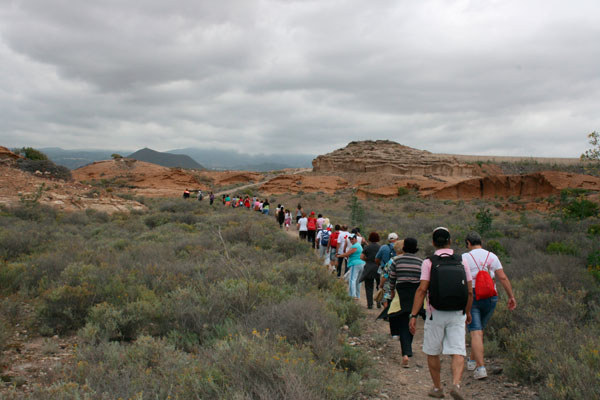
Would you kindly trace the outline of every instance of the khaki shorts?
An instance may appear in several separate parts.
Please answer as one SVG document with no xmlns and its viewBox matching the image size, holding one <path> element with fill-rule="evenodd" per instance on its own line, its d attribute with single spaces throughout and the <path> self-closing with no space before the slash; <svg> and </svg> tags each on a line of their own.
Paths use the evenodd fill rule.
<svg viewBox="0 0 600 400">
<path fill-rule="evenodd" d="M 465 330 L 466 315 L 461 311 L 440 311 L 432 309 L 432 314 L 428 313 L 424 327 L 424 335 L 423 352 L 433 356 L 442 354 L 447 355 L 459 355 L 466 356 L 465 334 Z"/>
</svg>

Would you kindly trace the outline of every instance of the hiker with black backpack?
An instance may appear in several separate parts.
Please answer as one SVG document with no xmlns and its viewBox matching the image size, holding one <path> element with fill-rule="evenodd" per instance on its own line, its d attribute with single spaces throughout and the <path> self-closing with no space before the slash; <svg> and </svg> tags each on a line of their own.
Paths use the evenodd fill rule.
<svg viewBox="0 0 600 400">
<path fill-rule="evenodd" d="M 481 236 L 476 232 L 470 232 L 464 241 L 469 252 L 462 255 L 464 261 L 469 265 L 474 281 L 474 299 L 471 311 L 472 321 L 467 327 L 471 337 L 471 352 L 467 365 L 467 369 L 474 372 L 474 379 L 483 379 L 487 377 L 487 371 L 484 364 L 484 355 L 483 332 L 495 309 L 498 299 L 497 293 L 493 278 L 497 277 L 509 297 L 508 302 L 508 309 L 512 311 L 516 308 L 516 302 L 510 282 L 507 277 L 497 256 L 493 253 L 483 249 Z"/>
<path fill-rule="evenodd" d="M 427 356 L 428 367 L 434 386 L 428 393 L 430 397 L 443 398 L 444 394 L 441 383 L 441 373 L 440 354 L 451 355 L 452 381 L 452 388 L 449 394 L 455 399 L 464 399 L 460 385 L 466 353 L 465 332 L 465 323 L 471 323 L 471 309 L 473 297 L 471 272 L 469 267 L 463 260 L 461 256 L 455 255 L 451 247 L 451 235 L 447 228 L 439 227 L 432 232 L 433 245 L 436 249 L 434 255 L 424 260 L 421 269 L 420 283 L 415 295 L 411 312 L 409 326 L 410 332 L 414 335 L 416 331 L 416 319 L 427 295 L 427 312 L 424 329 L 423 351 Z"/>
</svg>

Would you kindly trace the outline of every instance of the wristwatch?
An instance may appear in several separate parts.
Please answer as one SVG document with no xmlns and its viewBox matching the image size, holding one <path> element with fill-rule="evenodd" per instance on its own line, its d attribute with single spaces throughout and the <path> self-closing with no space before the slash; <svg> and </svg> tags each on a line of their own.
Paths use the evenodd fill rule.
<svg viewBox="0 0 600 400">
<path fill-rule="evenodd" d="M 409 314 L 409 319 L 416 318 L 419 316 L 417 315 Z"/>
</svg>

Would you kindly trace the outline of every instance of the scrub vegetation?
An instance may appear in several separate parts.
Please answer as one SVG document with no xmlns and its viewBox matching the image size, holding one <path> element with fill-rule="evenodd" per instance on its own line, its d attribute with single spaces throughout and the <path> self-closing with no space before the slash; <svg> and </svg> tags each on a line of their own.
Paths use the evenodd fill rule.
<svg viewBox="0 0 600 400">
<path fill-rule="evenodd" d="M 371 376 L 366 355 L 344 343 L 345 325 L 353 335 L 360 332 L 361 311 L 348 297 L 344 285 L 329 275 L 314 259 L 308 246 L 281 233 L 272 217 L 185 200 L 145 201 L 151 211 L 108 215 L 92 211 L 66 214 L 33 203 L 4 209 L 0 218 L 0 269 L 1 313 L 13 317 L 0 319 L 0 339 L 7 336 L 16 323 L 25 324 L 43 335 L 76 334 L 80 343 L 74 360 L 48 378 L 48 384 L 38 387 L 31 398 L 216 398 L 233 399 L 302 398 L 349 399 L 369 395 Z M 556 200 L 553 212 L 509 211 L 500 201 L 437 201 L 406 194 L 390 200 L 357 200 L 349 190 L 330 195 L 280 195 L 272 204 L 282 203 L 324 213 L 335 223 L 357 220 L 365 235 L 374 230 L 384 237 L 390 232 L 419 239 L 419 257 L 432 254 L 431 231 L 440 224 L 451 229 L 454 249 L 462 253 L 467 232 L 481 229 L 485 247 L 499 255 L 519 303 L 515 312 L 507 311 L 505 293 L 499 286 L 500 302 L 486 332 L 486 356 L 503 358 L 505 375 L 535 387 L 542 398 L 600 398 L 600 222 L 597 208 L 586 200 L 586 193 L 566 191 Z M 25 322 L 18 310 L 20 303 L 35 310 Z"/>
<path fill-rule="evenodd" d="M 194 200 L 146 201 L 150 212 L 106 214 L 97 212 L 62 213 L 33 202 L 0 210 L 0 314 L 0 342 L 3 346 L 17 325 L 44 335 L 76 335 L 78 344 L 73 360 L 52 373 L 28 395 L 15 389 L 6 396 L 17 398 L 27 397 L 36 399 L 115 398 L 155 399 L 159 398 L 350 399 L 368 391 L 367 356 L 345 344 L 345 334 L 359 331 L 360 309 L 347 295 L 344 285 L 319 266 L 307 245 L 282 234 L 272 219 L 253 212 L 209 207 Z"/>
</svg>

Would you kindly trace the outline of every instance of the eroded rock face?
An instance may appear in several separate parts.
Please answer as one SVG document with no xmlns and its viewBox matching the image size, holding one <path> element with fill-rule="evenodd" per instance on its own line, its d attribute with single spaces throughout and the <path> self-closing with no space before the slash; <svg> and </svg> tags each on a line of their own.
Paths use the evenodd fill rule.
<svg viewBox="0 0 600 400">
<path fill-rule="evenodd" d="M 308 193 L 312 193 L 321 192 L 329 194 L 335 193 L 335 191 L 344 189 L 349 187 L 348 181 L 342 178 L 333 176 L 322 176 L 290 175 L 282 175 L 270 180 L 261 186 L 260 190 L 268 194 L 295 193 L 303 192 Z"/>
<path fill-rule="evenodd" d="M 432 194 L 434 198 L 455 200 L 488 199 L 518 197 L 525 199 L 533 199 L 558 194 L 562 190 L 568 188 L 576 188 L 596 191 L 600 189 L 600 178 L 584 175 L 553 171 L 523 175 L 494 176 L 470 179 L 439 189 Z"/>
<path fill-rule="evenodd" d="M 377 173 L 410 176 L 423 176 L 432 175 L 439 176 L 470 177 L 474 176 L 474 169 L 473 165 L 460 162 L 455 158 L 450 156 L 440 156 L 429 152 L 408 147 L 389 140 L 378 140 L 376 141 L 355 141 L 348 144 L 345 148 L 336 150 L 325 155 L 318 156 L 313 162 L 313 172 L 318 173 L 334 173 L 342 171 L 348 172 L 367 173 L 375 172 Z"/>
</svg>

